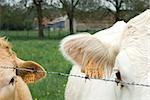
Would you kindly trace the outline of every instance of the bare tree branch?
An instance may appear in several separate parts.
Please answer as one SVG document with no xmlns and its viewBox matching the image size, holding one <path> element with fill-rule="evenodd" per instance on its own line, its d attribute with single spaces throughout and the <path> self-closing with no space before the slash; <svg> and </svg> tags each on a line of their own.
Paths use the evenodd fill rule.
<svg viewBox="0 0 150 100">
<path fill-rule="evenodd" d="M 44 1 L 42 0 L 33 0 L 33 3 L 36 5 L 38 5 L 42 3 Z"/>
<path fill-rule="evenodd" d="M 114 6 L 116 6 L 116 4 L 111 0 L 107 0 L 105 1 L 109 2 Z"/>
<path fill-rule="evenodd" d="M 64 5 L 64 0 L 59 0 L 63 5 Z"/>
<path fill-rule="evenodd" d="M 73 7 L 75 8 L 78 4 L 79 2 L 79 0 L 77 0 L 74 5 Z"/>
<path fill-rule="evenodd" d="M 124 1 L 122 0 L 121 0 L 118 6 L 118 8 L 121 8 L 121 6 Z"/>
<path fill-rule="evenodd" d="M 36 6 L 38 4 L 36 0 L 33 0 L 33 2 Z"/>
<path fill-rule="evenodd" d="M 76 0 L 59 0 L 60 2 L 63 6 L 64 11 L 65 11 L 68 16 L 69 21 L 69 25 L 70 29 L 69 27 L 70 30 L 70 34 L 73 34 L 74 32 L 74 24 L 73 26 L 74 20 L 74 15 L 75 7 L 78 5 L 79 1 L 79 0 L 74 1 Z"/>
</svg>

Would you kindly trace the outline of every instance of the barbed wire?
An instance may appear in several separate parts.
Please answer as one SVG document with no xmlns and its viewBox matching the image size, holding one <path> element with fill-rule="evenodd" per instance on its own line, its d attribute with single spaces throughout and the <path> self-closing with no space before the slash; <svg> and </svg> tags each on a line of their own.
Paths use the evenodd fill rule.
<svg viewBox="0 0 150 100">
<path fill-rule="evenodd" d="M 65 73 L 63 72 L 58 72 L 54 71 L 56 72 L 52 71 L 51 72 L 49 71 L 43 71 L 34 69 L 24 68 L 9 67 L 1 66 L 0 68 L 9 69 L 13 69 L 13 70 L 17 69 L 18 70 L 22 70 L 32 72 L 44 73 L 43 72 L 47 74 L 56 75 L 67 77 L 74 77 L 83 79 L 88 80 L 86 79 L 91 80 L 98 80 L 110 82 L 114 82 L 118 84 L 119 83 L 122 85 L 120 86 L 128 85 L 137 86 L 150 87 L 150 85 L 146 84 L 139 83 L 129 82 L 125 82 L 120 80 L 114 79 L 115 80 L 111 79 L 108 79 L 104 78 L 100 79 L 96 78 L 90 78 L 92 77 L 78 75 Z"/>
</svg>

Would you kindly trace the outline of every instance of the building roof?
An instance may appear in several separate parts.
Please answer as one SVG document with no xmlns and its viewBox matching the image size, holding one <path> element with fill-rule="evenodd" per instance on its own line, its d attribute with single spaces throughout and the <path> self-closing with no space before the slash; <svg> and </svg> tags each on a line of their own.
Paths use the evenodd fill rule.
<svg viewBox="0 0 150 100">
<path fill-rule="evenodd" d="M 48 22 L 48 24 L 54 24 L 59 22 L 66 21 L 68 17 L 67 15 L 64 16 L 56 18 L 53 20 Z"/>
</svg>

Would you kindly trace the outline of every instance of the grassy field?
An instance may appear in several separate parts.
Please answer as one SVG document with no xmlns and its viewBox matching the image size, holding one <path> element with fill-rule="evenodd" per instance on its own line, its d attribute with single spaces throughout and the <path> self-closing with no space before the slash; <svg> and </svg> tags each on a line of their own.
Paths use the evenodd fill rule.
<svg viewBox="0 0 150 100">
<path fill-rule="evenodd" d="M 71 69 L 71 64 L 68 63 L 63 57 L 60 53 L 58 49 L 60 40 L 55 40 L 45 39 L 41 40 L 34 38 L 36 39 L 24 39 L 23 36 L 17 37 L 17 35 L 15 32 L 10 34 L 16 34 L 16 37 L 11 37 L 7 36 L 8 40 L 11 42 L 13 49 L 19 57 L 25 60 L 31 60 L 35 61 L 39 63 L 44 67 L 46 71 L 56 71 L 60 72 L 69 73 L 70 67 Z M 67 77 L 60 76 L 56 75 L 52 75 L 48 74 L 44 79 L 34 84 L 30 84 L 29 87 L 31 91 L 33 98 L 33 100 L 64 100 L 64 94 L 65 86 L 67 81 Z"/>
<path fill-rule="evenodd" d="M 37 31 L 35 30 L 32 30 L 28 31 L 0 31 L 0 35 L 2 36 L 6 36 L 13 39 L 19 39 L 23 40 L 28 39 L 37 39 Z M 45 39 L 60 39 L 69 34 L 68 32 L 62 31 L 52 31 L 44 30 Z"/>
</svg>

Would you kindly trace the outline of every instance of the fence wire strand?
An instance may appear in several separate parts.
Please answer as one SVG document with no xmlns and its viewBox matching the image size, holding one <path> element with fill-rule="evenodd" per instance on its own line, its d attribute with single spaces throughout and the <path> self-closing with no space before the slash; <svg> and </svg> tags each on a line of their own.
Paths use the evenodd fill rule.
<svg viewBox="0 0 150 100">
<path fill-rule="evenodd" d="M 9 67 L 1 66 L 0 68 L 9 69 L 17 70 L 15 69 L 20 70 L 32 72 L 44 73 L 43 72 L 47 74 L 47 75 L 52 74 L 50 75 L 55 75 L 67 77 L 72 77 L 79 78 L 87 80 L 87 79 L 90 80 L 99 80 L 109 82 L 113 82 L 118 84 L 119 83 L 124 86 L 125 85 L 139 86 L 144 87 L 150 87 L 150 85 L 146 84 L 138 83 L 130 82 L 132 83 L 128 82 L 121 81 L 114 79 L 115 80 L 111 79 L 108 79 L 104 78 L 100 79 L 87 77 L 88 76 L 83 76 L 71 74 L 66 73 L 62 72 L 58 72 L 54 71 L 56 72 L 52 71 L 44 71 L 31 69 L 14 67 Z"/>
</svg>

